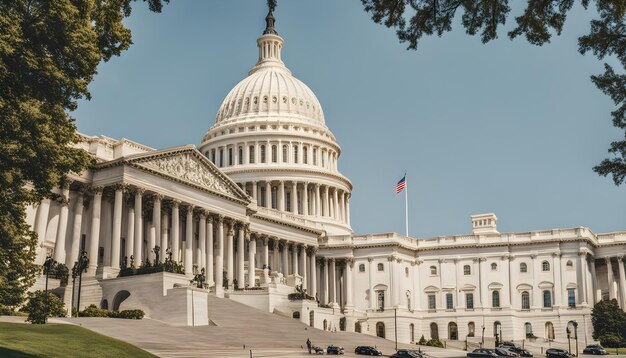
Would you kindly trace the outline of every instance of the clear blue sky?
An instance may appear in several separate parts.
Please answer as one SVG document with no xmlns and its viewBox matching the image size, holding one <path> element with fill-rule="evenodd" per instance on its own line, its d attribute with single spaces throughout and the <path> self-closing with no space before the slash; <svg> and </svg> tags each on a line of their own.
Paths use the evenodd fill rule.
<svg viewBox="0 0 626 358">
<path fill-rule="evenodd" d="M 610 179 L 597 176 L 591 168 L 605 157 L 610 141 L 620 138 L 620 132 L 611 126 L 610 114 L 614 104 L 590 83 L 589 76 L 602 71 L 602 63 L 592 56 L 577 53 L 577 38 L 588 31 L 593 12 L 578 8 L 571 14 L 562 35 L 543 47 L 533 47 L 521 39 L 510 41 L 502 31 L 500 39 L 483 46 L 479 38 L 467 36 L 462 29 L 422 41 L 417 52 L 405 50 L 406 45 L 399 43 L 393 30 L 373 23 L 358 0 L 320 0 L 312 1 L 278 1 L 276 29 L 285 40 L 283 58 L 294 75 L 310 86 L 324 106 L 326 121 L 342 148 L 339 168 L 355 185 L 351 202 L 352 225 L 356 233 L 404 232 L 404 196 L 395 194 L 395 184 L 407 169 L 411 236 L 422 237 L 469 233 L 471 213 L 496 212 L 500 232 L 588 226 L 595 232 L 626 231 L 626 189 L 615 187 Z M 148 13 L 144 3 L 137 3 L 127 23 L 132 30 L 134 45 L 120 57 L 102 64 L 90 89 L 94 99 L 81 102 L 74 115 L 81 133 L 126 138 L 160 149 L 189 143 L 198 144 L 204 132 L 212 125 L 217 110 L 228 91 L 245 76 L 257 59 L 256 39 L 264 30 L 265 1 L 172 1 L 161 14 Z"/>
</svg>

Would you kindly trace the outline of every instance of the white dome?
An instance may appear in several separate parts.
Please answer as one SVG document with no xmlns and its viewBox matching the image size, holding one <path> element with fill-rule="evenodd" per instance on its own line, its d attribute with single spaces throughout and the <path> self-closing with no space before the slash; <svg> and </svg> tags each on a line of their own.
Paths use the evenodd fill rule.
<svg viewBox="0 0 626 358">
<path fill-rule="evenodd" d="M 283 120 L 298 121 L 311 125 L 326 128 L 322 107 L 312 90 L 306 85 L 292 75 L 280 58 L 280 52 L 283 42 L 282 38 L 273 34 L 266 34 L 258 39 L 259 53 L 259 59 L 256 66 L 250 71 L 249 75 L 235 86 L 225 98 L 217 113 L 215 122 L 213 127 L 249 120 L 258 121 L 258 120 L 277 121 Z"/>
</svg>

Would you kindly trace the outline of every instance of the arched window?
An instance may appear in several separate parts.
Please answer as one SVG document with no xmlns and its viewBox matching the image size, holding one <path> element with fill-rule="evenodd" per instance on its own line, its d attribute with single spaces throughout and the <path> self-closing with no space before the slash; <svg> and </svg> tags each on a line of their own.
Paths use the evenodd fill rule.
<svg viewBox="0 0 626 358">
<path fill-rule="evenodd" d="M 501 324 L 499 321 L 495 321 L 493 326 L 494 330 L 493 335 L 495 337 L 501 337 Z"/>
<path fill-rule="evenodd" d="M 314 311 L 310 311 L 309 316 L 309 325 L 312 327 L 314 327 L 315 320 L 314 317 Z"/>
<path fill-rule="evenodd" d="M 448 327 L 448 339 L 453 340 L 458 340 L 458 328 L 456 323 L 454 322 L 449 322 Z"/>
<path fill-rule="evenodd" d="M 568 271 L 572 271 L 573 269 L 573 262 L 570 260 L 568 260 L 566 264 L 566 270 Z"/>
<path fill-rule="evenodd" d="M 277 163 L 277 147 L 276 145 L 272 145 L 271 150 L 271 157 L 272 163 Z"/>
<path fill-rule="evenodd" d="M 496 290 L 492 292 L 492 307 L 496 308 L 500 307 L 500 295 L 498 290 Z"/>
<path fill-rule="evenodd" d="M 543 307 L 546 308 L 551 308 L 552 306 L 552 304 L 551 291 L 547 290 L 544 290 L 543 293 Z"/>
<path fill-rule="evenodd" d="M 542 264 L 542 271 L 545 272 L 550 271 L 550 265 L 548 261 L 543 261 Z"/>
<path fill-rule="evenodd" d="M 464 265 L 463 267 L 464 275 L 470 275 L 471 273 L 471 269 L 470 265 Z"/>
<path fill-rule="evenodd" d="M 527 264 L 522 262 L 521 264 L 520 262 L 520 272 L 522 273 L 526 273 L 527 271 Z"/>
<path fill-rule="evenodd" d="M 250 164 L 254 164 L 255 162 L 255 149 L 253 145 L 249 146 L 249 162 Z"/>
<path fill-rule="evenodd" d="M 384 304 L 385 306 L 384 297 L 384 291 L 382 290 L 376 291 L 377 293 L 377 298 L 378 310 L 380 311 L 384 311 Z"/>
<path fill-rule="evenodd" d="M 413 323 L 412 322 L 409 326 L 410 336 L 410 342 L 415 342 L 415 327 Z"/>
<path fill-rule="evenodd" d="M 242 165 L 243 163 L 243 148 L 244 147 L 240 146 L 238 148 L 238 165 Z"/>
<path fill-rule="evenodd" d="M 293 148 L 293 163 L 298 163 L 298 151 L 299 147 L 296 145 L 294 145 Z"/>
<path fill-rule="evenodd" d="M 525 310 L 529 310 L 530 308 L 530 297 L 529 292 L 525 291 L 521 294 L 522 309 Z"/>
<path fill-rule="evenodd" d="M 295 311 L 294 313 L 293 311 L 292 318 L 296 319 L 300 319 L 300 313 L 299 311 Z"/>
<path fill-rule="evenodd" d="M 435 266 L 430 266 L 430 272 L 431 276 L 436 276 L 437 274 L 437 267 Z"/>
<path fill-rule="evenodd" d="M 377 336 L 381 338 L 385 338 L 385 326 L 383 322 L 377 322 L 376 325 L 376 332 Z"/>
<path fill-rule="evenodd" d="M 553 340 L 555 339 L 554 328 L 552 323 L 550 322 L 546 322 L 545 327 L 545 338 L 549 340 Z"/>
<path fill-rule="evenodd" d="M 303 149 L 303 162 L 304 164 L 308 164 L 308 147 L 304 146 Z"/>
<path fill-rule="evenodd" d="M 469 322 L 468 325 L 468 337 L 474 337 L 475 335 L 475 323 L 473 322 Z"/>
<path fill-rule="evenodd" d="M 261 145 L 260 148 L 260 162 L 262 163 L 266 163 L 266 149 L 265 145 Z"/>
<path fill-rule="evenodd" d="M 360 264 L 359 267 L 359 272 L 365 272 L 365 266 L 364 264 Z"/>
<path fill-rule="evenodd" d="M 405 294 L 407 299 L 407 307 L 409 311 L 412 311 L 411 300 L 411 292 L 407 290 Z"/>
<path fill-rule="evenodd" d="M 431 339 L 439 339 L 438 330 L 438 325 L 434 322 L 433 321 L 430 325 L 430 333 Z"/>
<path fill-rule="evenodd" d="M 524 325 L 525 334 L 526 338 L 531 338 L 534 336 L 532 328 L 532 324 L 530 322 L 526 322 Z"/>
<path fill-rule="evenodd" d="M 283 163 L 287 163 L 288 161 L 288 147 L 287 145 L 283 145 L 282 150 L 282 159 Z"/>
<path fill-rule="evenodd" d="M 497 263 L 492 263 L 491 266 L 491 270 L 493 271 L 497 271 L 498 266 Z"/>
<path fill-rule="evenodd" d="M 384 267 L 383 263 L 378 263 L 377 266 L 378 271 L 384 271 Z"/>
</svg>

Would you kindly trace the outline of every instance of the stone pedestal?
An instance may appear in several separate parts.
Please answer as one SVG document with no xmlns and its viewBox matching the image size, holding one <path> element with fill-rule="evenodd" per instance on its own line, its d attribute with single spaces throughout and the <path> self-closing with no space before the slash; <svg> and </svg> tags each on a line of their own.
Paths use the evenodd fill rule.
<svg viewBox="0 0 626 358">
<path fill-rule="evenodd" d="M 219 298 L 224 298 L 224 288 L 221 286 L 215 286 L 215 296 Z"/>
<path fill-rule="evenodd" d="M 294 287 L 298 286 L 302 284 L 302 276 L 301 276 L 297 274 L 293 274 L 286 277 L 286 285 L 293 287 Z"/>
</svg>

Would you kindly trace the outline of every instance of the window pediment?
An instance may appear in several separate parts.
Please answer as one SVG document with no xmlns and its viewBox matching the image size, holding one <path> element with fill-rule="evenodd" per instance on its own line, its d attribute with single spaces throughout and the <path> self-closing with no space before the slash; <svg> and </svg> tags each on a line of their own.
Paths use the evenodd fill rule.
<svg viewBox="0 0 626 358">
<path fill-rule="evenodd" d="M 433 286 L 427 286 L 424 290 L 425 293 L 435 293 L 440 291 L 441 290 L 437 287 Z"/>
</svg>

